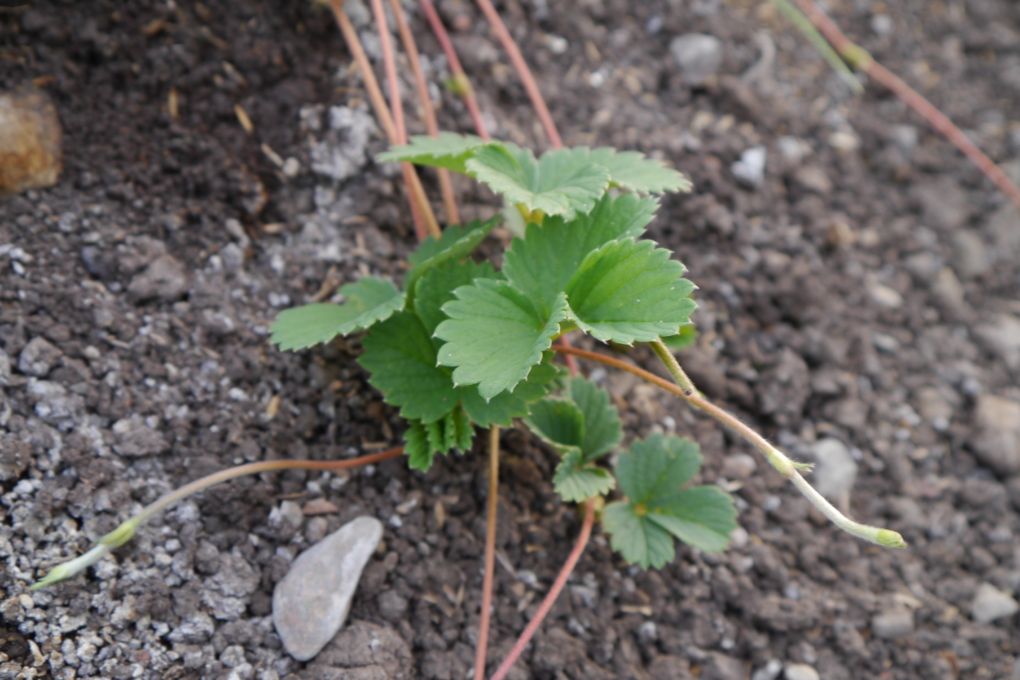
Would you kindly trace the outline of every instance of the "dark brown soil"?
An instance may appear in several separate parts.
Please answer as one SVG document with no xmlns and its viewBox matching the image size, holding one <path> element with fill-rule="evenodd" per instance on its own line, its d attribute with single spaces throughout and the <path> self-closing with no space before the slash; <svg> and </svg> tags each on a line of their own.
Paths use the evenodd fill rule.
<svg viewBox="0 0 1020 680">
<path fill-rule="evenodd" d="M 0 89 L 38 82 L 52 95 L 65 129 L 65 172 L 57 187 L 0 201 L 0 647 L 0 677 L 216 678 L 369 677 L 407 667 L 427 680 L 462 680 L 472 665 L 480 597 L 486 473 L 482 454 L 441 461 L 425 476 L 396 460 L 346 476 L 291 472 L 228 483 L 170 511 L 88 575 L 27 598 L 27 584 L 171 487 L 238 462 L 280 457 L 336 459 L 399 444 L 403 426 L 357 366 L 358 342 L 284 355 L 266 342 L 277 309 L 309 300 L 332 270 L 345 283 L 366 272 L 401 277 L 414 235 L 398 175 L 367 160 L 386 146 L 376 131 L 362 142 L 328 131 L 328 107 L 348 105 L 360 121 L 365 92 L 326 10 L 306 2 L 38 2 L 0 12 Z M 1020 589 L 1020 482 L 1015 423 L 975 419 L 990 397 L 1020 400 L 1020 218 L 978 172 L 896 100 L 872 88 L 856 99 L 770 5 L 749 0 L 509 2 L 500 9 L 534 68 L 567 144 L 612 145 L 659 155 L 694 178 L 694 195 L 667 198 L 651 234 L 683 261 L 699 286 L 698 345 L 681 356 L 701 388 L 804 460 L 824 437 L 842 440 L 860 469 L 847 508 L 855 518 L 901 530 L 911 547 L 897 552 L 864 544 L 830 526 L 762 460 L 748 478 L 747 446 L 668 396 L 614 374 L 603 378 L 622 406 L 629 437 L 670 429 L 699 441 L 707 461 L 702 477 L 736 492 L 743 531 L 726 554 L 706 555 L 683 547 L 667 569 L 646 572 L 624 565 L 597 531 L 571 582 L 512 678 L 772 680 L 786 663 L 813 665 L 823 680 L 1020 678 L 1018 615 L 978 624 L 970 605 L 986 582 L 1008 595 Z M 1020 166 L 1020 7 L 1006 0 L 829 2 L 845 31 L 924 93 L 1015 175 Z M 384 551 L 367 567 L 345 636 L 381 639 L 389 660 L 367 671 L 338 648 L 308 668 L 286 657 L 268 619 L 272 587 L 307 542 L 365 512 L 388 522 Z M 490 670 L 502 659 L 566 557 L 580 524 L 574 508 L 559 503 L 548 482 L 554 459 L 522 430 L 504 431 L 498 568 Z M 471 2 L 440 2 L 448 22 L 461 15 L 456 43 L 497 136 L 540 147 L 546 143 L 517 81 Z M 706 32 L 724 41 L 720 74 L 697 88 L 686 84 L 668 48 L 673 36 Z M 355 168 L 344 181 L 311 171 L 313 143 L 345 149 Z M 764 180 L 757 188 L 738 184 L 729 166 L 759 143 L 769 150 Z M 319 497 L 342 509 L 296 528 L 272 509 Z M 437 85 L 446 72 L 435 43 L 416 14 L 413 20 Z M 462 105 L 443 92 L 441 116 L 445 129 L 470 130 Z M 492 198 L 464 184 L 460 196 L 466 214 L 492 211 Z M 237 106 L 253 121 L 251 134 L 239 125 Z"/>
</svg>

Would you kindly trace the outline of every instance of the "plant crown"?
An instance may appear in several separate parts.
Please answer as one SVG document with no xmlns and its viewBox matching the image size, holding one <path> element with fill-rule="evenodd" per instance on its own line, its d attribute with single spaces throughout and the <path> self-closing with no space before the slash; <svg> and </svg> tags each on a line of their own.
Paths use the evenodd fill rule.
<svg viewBox="0 0 1020 680">
<path fill-rule="evenodd" d="M 344 304 L 314 303 L 282 312 L 272 328 L 272 340 L 285 350 L 303 349 L 348 334 L 366 332 L 359 362 L 370 374 L 369 381 L 408 422 L 404 445 L 411 467 L 428 471 L 436 455 L 472 447 L 473 427 L 510 426 L 517 417 L 562 457 L 552 481 L 563 500 L 574 502 L 609 494 L 618 483 L 624 498 L 605 507 L 602 525 L 626 561 L 660 568 L 674 556 L 673 537 L 706 551 L 723 550 L 736 523 L 732 499 L 716 486 L 682 487 L 698 472 L 702 460 L 696 444 L 686 439 L 656 434 L 620 453 L 612 472 L 599 462 L 622 441 L 622 423 L 608 393 L 583 377 L 568 377 L 552 360 L 551 344 L 562 334 L 579 329 L 604 342 L 626 345 L 662 339 L 674 349 L 692 342 L 693 283 L 683 278 L 685 267 L 652 241 L 640 238 L 659 205 L 652 194 L 690 190 L 690 183 L 679 173 L 638 153 L 583 147 L 549 151 L 536 158 L 530 150 L 505 142 L 443 132 L 438 138 L 422 136 L 378 156 L 379 161 L 404 161 L 444 168 L 473 177 L 501 195 L 526 226 L 506 250 L 502 270 L 470 259 L 474 250 L 501 219 L 447 227 L 439 239 L 427 238 L 412 256 L 402 292 L 388 281 L 369 276 L 339 289 Z"/>
</svg>

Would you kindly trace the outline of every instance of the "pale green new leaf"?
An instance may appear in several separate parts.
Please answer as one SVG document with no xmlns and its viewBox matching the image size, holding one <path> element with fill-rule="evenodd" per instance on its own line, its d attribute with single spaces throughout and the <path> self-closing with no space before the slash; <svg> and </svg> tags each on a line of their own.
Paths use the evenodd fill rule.
<svg viewBox="0 0 1020 680">
<path fill-rule="evenodd" d="M 694 287 L 690 281 L 682 278 L 685 269 L 681 263 L 670 259 L 669 251 L 656 248 L 653 242 L 624 239 L 610 242 L 588 255 L 568 284 L 566 289 L 571 309 L 578 326 L 600 340 L 629 345 L 636 341 L 650 342 L 660 337 L 677 334 L 681 326 L 687 323 L 696 305 L 689 297 Z"/>
<path fill-rule="evenodd" d="M 542 358 L 542 353 L 549 348 L 568 312 L 565 296 L 561 297 L 551 314 L 543 319 L 528 297 L 505 282 L 479 278 L 472 286 L 462 286 L 455 291 L 456 299 L 444 305 L 443 310 L 449 318 L 437 327 L 435 335 L 445 341 L 439 353 L 439 364 L 456 367 L 453 373 L 454 382 L 459 385 L 477 384 L 482 398 L 489 399 L 506 390 L 513 390 Z"/>
<path fill-rule="evenodd" d="M 500 146 L 492 145 L 478 148 L 473 151 L 474 156 L 466 161 L 467 170 L 497 193 L 504 195 L 511 202 L 524 205 L 530 211 L 540 210 L 547 215 L 562 215 L 569 219 L 578 213 L 588 213 L 609 186 L 609 171 L 603 166 L 590 162 L 588 148 L 560 149 L 546 152 L 537 162 L 531 152 L 509 143 Z"/>
<path fill-rule="evenodd" d="M 673 560 L 675 553 L 673 537 L 664 529 L 636 514 L 632 505 L 625 502 L 617 502 L 608 505 L 603 512 L 602 522 L 604 531 L 610 534 L 611 544 L 629 562 L 638 564 L 644 568 L 652 567 L 660 568 Z"/>
<path fill-rule="evenodd" d="M 657 200 L 650 198 L 639 198 L 630 193 L 617 198 L 604 196 L 590 213 L 566 220 L 559 216 L 546 218 L 541 226 L 533 223 L 527 226 L 525 239 L 515 238 L 506 254 L 503 272 L 512 284 L 540 304 L 542 313 L 547 314 L 559 293 L 564 292 L 571 278 L 588 254 L 610 241 L 640 235 L 652 217 L 657 206 Z"/>
<path fill-rule="evenodd" d="M 566 502 L 580 502 L 594 496 L 606 495 L 616 485 L 609 471 L 583 462 L 582 455 L 579 450 L 575 449 L 566 454 L 558 466 L 553 480 L 555 489 Z"/>
<path fill-rule="evenodd" d="M 405 278 L 405 290 L 413 296 L 416 283 L 422 276 L 433 268 L 451 260 L 460 260 L 466 258 L 484 239 L 500 220 L 498 216 L 485 222 L 475 220 L 463 226 L 453 225 L 446 227 L 438 240 L 430 236 L 423 241 L 416 252 L 409 256 L 409 260 L 414 266 Z"/>
<path fill-rule="evenodd" d="M 355 283 L 342 286 L 339 292 L 348 299 L 344 304 L 315 303 L 282 311 L 271 328 L 272 333 L 271 340 L 283 350 L 293 350 L 306 348 L 331 340 L 338 335 L 344 335 L 368 328 L 377 322 L 384 320 L 404 306 L 404 295 L 389 281 L 367 276 Z"/>
<path fill-rule="evenodd" d="M 692 187 L 691 182 L 679 172 L 667 167 L 660 161 L 647 158 L 642 153 L 631 151 L 619 152 L 609 147 L 601 147 L 591 151 L 590 160 L 606 167 L 609 171 L 611 183 L 616 186 L 640 193 L 689 192 Z"/>
<path fill-rule="evenodd" d="M 458 394 L 449 372 L 436 364 L 436 348 L 418 317 L 412 312 L 402 311 L 372 328 L 363 340 L 364 351 L 358 361 L 370 374 L 369 382 L 383 393 L 386 403 L 401 407 L 400 414 L 407 419 L 420 419 L 426 424 L 441 418 L 458 403 Z"/>
<path fill-rule="evenodd" d="M 399 161 L 407 161 L 415 164 L 446 168 L 455 172 L 466 174 L 465 161 L 473 155 L 475 149 L 489 143 L 475 135 L 462 135 L 449 132 L 440 132 L 438 138 L 425 135 L 416 135 L 411 137 L 408 145 L 394 147 L 376 156 L 376 162 Z"/>
</svg>

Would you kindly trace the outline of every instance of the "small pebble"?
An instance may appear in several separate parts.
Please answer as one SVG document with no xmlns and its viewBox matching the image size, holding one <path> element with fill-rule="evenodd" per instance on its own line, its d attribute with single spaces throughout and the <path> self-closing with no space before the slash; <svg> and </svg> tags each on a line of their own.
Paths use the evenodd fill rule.
<svg viewBox="0 0 1020 680">
<path fill-rule="evenodd" d="M 783 676 L 784 680 L 820 680 L 819 674 L 812 666 L 805 664 L 789 664 L 784 667 Z"/>
<path fill-rule="evenodd" d="M 840 440 L 833 438 L 826 438 L 816 442 L 812 448 L 812 455 L 817 464 L 810 477 L 811 484 L 825 497 L 835 501 L 842 499 L 853 488 L 858 470 L 858 466 L 851 455 L 848 449 Z"/>
<path fill-rule="evenodd" d="M 977 590 L 971 605 L 971 611 L 974 621 L 981 624 L 987 624 L 1000 619 L 1011 617 L 1020 609 L 1020 604 L 1006 593 L 989 583 L 982 583 Z"/>
<path fill-rule="evenodd" d="M 875 616 L 871 622 L 871 630 L 876 637 L 886 639 L 893 639 L 906 636 L 914 631 L 914 616 L 910 611 L 900 608 L 889 610 Z"/>
<path fill-rule="evenodd" d="M 719 39 L 711 35 L 696 33 L 691 33 L 676 37 L 670 43 L 669 49 L 676 63 L 690 85 L 701 85 L 709 78 L 715 75 L 721 66 L 723 54 L 723 44 Z"/>
<path fill-rule="evenodd" d="M 744 151 L 739 160 L 731 164 L 731 172 L 737 179 L 752 187 L 758 187 L 764 179 L 764 173 L 767 157 L 766 146 L 755 146 Z"/>
</svg>

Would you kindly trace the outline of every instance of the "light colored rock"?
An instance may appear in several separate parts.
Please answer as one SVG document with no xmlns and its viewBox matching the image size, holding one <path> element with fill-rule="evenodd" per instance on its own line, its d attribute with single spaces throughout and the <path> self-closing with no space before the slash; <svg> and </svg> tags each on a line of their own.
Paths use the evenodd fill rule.
<svg viewBox="0 0 1020 680">
<path fill-rule="evenodd" d="M 784 680 L 820 680 L 819 674 L 815 668 L 807 664 L 798 663 L 800 664 L 789 664 L 785 666 L 783 673 Z"/>
<path fill-rule="evenodd" d="M 812 448 L 812 455 L 816 463 L 815 467 L 811 476 L 811 482 L 822 495 L 834 501 L 838 501 L 844 498 L 850 491 L 855 483 L 858 467 L 847 448 L 840 440 L 833 438 L 826 438 L 816 442 Z"/>
<path fill-rule="evenodd" d="M 1020 604 L 1013 598 L 989 583 L 982 583 L 977 589 L 971 605 L 972 617 L 976 623 L 986 624 L 1001 619 L 1013 616 L 1020 608 Z"/>
<path fill-rule="evenodd" d="M 994 213 L 987 223 L 985 230 L 994 245 L 994 256 L 1000 261 L 1012 261 L 1020 252 L 1020 212 L 1012 203 L 1007 201 Z"/>
<path fill-rule="evenodd" d="M 297 660 L 306 661 L 314 657 L 333 637 L 345 621 L 362 571 L 383 536 L 383 525 L 379 520 L 366 516 L 355 519 L 304 552 L 295 559 L 288 574 L 276 586 L 273 597 L 273 622 L 285 648 Z"/>
<path fill-rule="evenodd" d="M 361 171 L 368 163 L 367 147 L 371 137 L 376 132 L 376 125 L 366 106 L 334 106 L 329 109 L 329 129 L 322 138 L 311 143 L 311 169 L 316 173 L 337 181 L 346 180 Z M 306 116 L 306 110 L 302 110 L 302 117 Z"/>
<path fill-rule="evenodd" d="M 5 386 L 9 383 L 11 376 L 11 366 L 10 359 L 3 349 L 0 349 L 0 387 Z"/>
<path fill-rule="evenodd" d="M 806 191 L 816 193 L 823 196 L 829 195 L 833 189 L 833 184 L 822 167 L 815 165 L 807 165 L 797 169 L 794 173 L 792 178 L 795 184 Z"/>
<path fill-rule="evenodd" d="M 947 176 L 920 185 L 912 189 L 911 196 L 920 208 L 925 225 L 940 230 L 949 232 L 958 229 L 964 225 L 969 217 L 970 211 L 967 193 L 958 183 Z"/>
<path fill-rule="evenodd" d="M 722 474 L 725 478 L 733 480 L 745 479 L 753 475 L 757 468 L 757 463 L 753 456 L 745 453 L 736 453 L 726 457 L 723 466 Z"/>
<path fill-rule="evenodd" d="M 62 167 L 61 152 L 61 126 L 55 108 L 45 93 L 38 91 L 25 91 L 0 95 L 0 196 L 29 190 L 49 187 L 57 182 Z"/>
<path fill-rule="evenodd" d="M 939 302 L 948 310 L 955 313 L 961 313 L 965 308 L 964 291 L 960 282 L 951 268 L 945 266 L 938 273 L 932 286 L 932 291 Z"/>
<path fill-rule="evenodd" d="M 980 395 L 977 400 L 974 413 L 975 435 L 971 445 L 980 461 L 1003 476 L 1009 476 L 1020 471 L 1020 403 L 1009 399 L 992 395 Z"/>
<path fill-rule="evenodd" d="M 873 282 L 868 285 L 867 289 L 868 295 L 872 302 L 878 306 L 887 309 L 896 309 L 902 306 L 904 301 L 901 295 L 896 290 L 877 282 Z"/>
<path fill-rule="evenodd" d="M 979 340 L 1006 363 L 1012 369 L 1020 368 L 1020 318 L 1007 314 L 1001 314 L 993 322 L 979 325 L 973 331 Z"/>
<path fill-rule="evenodd" d="M 914 631 L 914 615 L 909 611 L 902 608 L 896 608 L 878 614 L 871 620 L 871 628 L 874 635 L 879 638 L 886 639 L 893 639 L 906 636 Z"/>
<path fill-rule="evenodd" d="M 783 670 L 782 662 L 778 659 L 772 658 L 764 666 L 756 670 L 751 677 L 751 680 L 775 680 Z"/>
<path fill-rule="evenodd" d="M 731 173 L 739 180 L 753 187 L 759 186 L 764 181 L 764 171 L 766 166 L 767 154 L 766 146 L 755 146 L 744 151 L 739 160 L 731 164 Z"/>
<path fill-rule="evenodd" d="M 988 257 L 984 243 L 979 234 L 969 229 L 956 233 L 953 237 L 954 268 L 960 279 L 967 280 L 988 272 L 989 266 Z"/>
<path fill-rule="evenodd" d="M 171 255 L 164 255 L 156 259 L 132 279 L 128 287 L 128 292 L 136 302 L 157 298 L 166 301 L 174 301 L 187 291 L 189 283 L 188 275 L 183 264 Z"/>
<path fill-rule="evenodd" d="M 36 337 L 26 344 L 19 355 L 18 368 L 20 372 L 26 375 L 38 377 L 45 377 L 62 355 L 61 351 L 42 337 Z"/>
<path fill-rule="evenodd" d="M 953 407 L 942 395 L 936 387 L 921 387 L 916 391 L 915 396 L 917 404 L 917 410 L 921 417 L 930 422 L 936 431 L 945 431 L 953 415 Z"/>
<path fill-rule="evenodd" d="M 129 457 L 137 457 L 160 454 L 170 449 L 170 445 L 161 433 L 151 428 L 139 417 L 121 419 L 114 423 L 111 429 L 116 438 L 116 442 L 113 446 L 113 450 L 119 455 Z"/>
<path fill-rule="evenodd" d="M 695 33 L 680 35 L 672 40 L 669 47 L 672 56 L 688 82 L 693 85 L 699 85 L 718 72 L 722 62 L 723 52 L 723 46 L 722 41 L 711 35 Z"/>
</svg>

